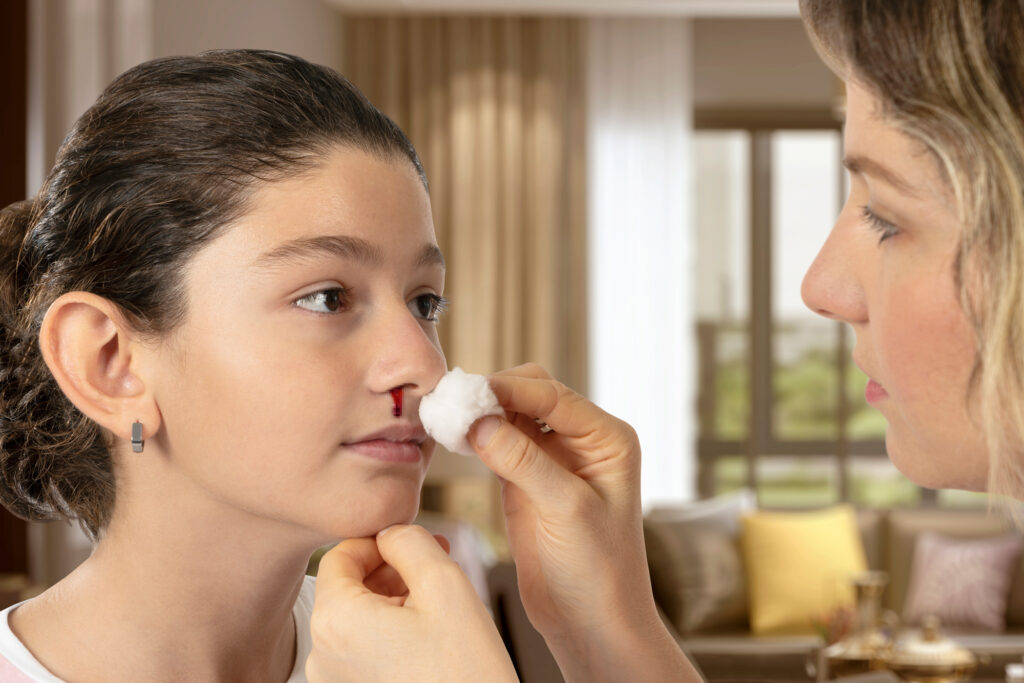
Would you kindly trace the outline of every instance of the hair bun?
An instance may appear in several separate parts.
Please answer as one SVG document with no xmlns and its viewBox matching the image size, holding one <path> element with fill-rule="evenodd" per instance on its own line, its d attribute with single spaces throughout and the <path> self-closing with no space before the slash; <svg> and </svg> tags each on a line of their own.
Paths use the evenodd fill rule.
<svg viewBox="0 0 1024 683">
<path fill-rule="evenodd" d="M 26 270 L 20 259 L 22 246 L 33 221 L 36 205 L 35 200 L 29 199 L 13 203 L 0 210 L 0 324 L 4 327 L 13 322 L 11 318 L 18 312 Z"/>
</svg>

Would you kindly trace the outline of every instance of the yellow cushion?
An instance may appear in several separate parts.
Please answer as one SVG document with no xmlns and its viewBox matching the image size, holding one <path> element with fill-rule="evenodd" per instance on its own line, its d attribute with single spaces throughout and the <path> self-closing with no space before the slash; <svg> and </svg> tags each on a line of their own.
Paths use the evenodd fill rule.
<svg viewBox="0 0 1024 683">
<path fill-rule="evenodd" d="M 758 635 L 811 633 L 814 623 L 838 606 L 853 604 L 853 593 L 849 578 L 868 569 L 853 507 L 843 505 L 810 512 L 756 512 L 743 517 L 741 538 L 749 585 L 751 630 Z"/>
</svg>

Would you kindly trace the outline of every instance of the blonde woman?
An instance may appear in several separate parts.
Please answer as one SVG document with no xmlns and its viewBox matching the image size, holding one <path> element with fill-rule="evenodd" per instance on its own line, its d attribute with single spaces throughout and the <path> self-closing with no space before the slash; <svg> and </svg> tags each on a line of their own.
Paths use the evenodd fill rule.
<svg viewBox="0 0 1024 683">
<path fill-rule="evenodd" d="M 852 359 L 870 376 L 865 396 L 888 419 L 887 449 L 894 463 L 911 479 L 925 486 L 970 489 L 1024 498 L 1024 55 L 1024 5 L 1017 0 L 801 0 L 801 12 L 822 56 L 848 86 L 844 162 L 850 174 L 850 196 L 804 283 L 802 296 L 813 311 L 850 324 L 857 337 Z M 527 377 L 502 375 L 492 380 L 507 408 L 521 416 L 541 417 L 556 429 L 554 435 L 538 435 L 522 417 L 510 422 L 489 417 L 474 433 L 482 459 L 504 478 L 506 510 L 523 600 L 531 620 L 546 639 L 567 680 L 690 680 L 696 674 L 657 626 L 643 556 L 638 495 L 639 455 L 626 427 L 532 368 Z M 430 561 L 413 566 L 420 554 L 397 533 L 376 544 L 364 541 L 339 546 L 329 574 L 320 578 L 317 611 L 325 617 L 310 661 L 321 671 L 345 675 L 331 663 L 352 664 L 355 644 L 379 655 L 372 645 L 380 632 L 358 633 L 340 623 L 372 613 L 397 622 L 404 616 L 400 608 L 383 610 L 354 587 L 358 573 L 384 559 L 401 557 L 411 576 L 430 572 Z M 445 666 L 444 652 L 415 663 L 393 662 L 426 679 Z M 349 658 L 337 659 L 331 654 L 338 643 L 349 645 Z M 447 629 L 461 629 L 457 613 L 442 621 Z"/>
</svg>

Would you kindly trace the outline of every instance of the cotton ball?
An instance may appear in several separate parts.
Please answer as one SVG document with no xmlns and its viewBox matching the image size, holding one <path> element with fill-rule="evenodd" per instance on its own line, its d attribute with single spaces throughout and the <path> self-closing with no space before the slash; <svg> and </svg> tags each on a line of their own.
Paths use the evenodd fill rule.
<svg viewBox="0 0 1024 683">
<path fill-rule="evenodd" d="M 466 373 L 460 368 L 454 368 L 443 377 L 432 392 L 422 398 L 419 408 L 420 418 L 426 432 L 449 451 L 473 457 L 475 452 L 466 438 L 470 425 L 485 415 L 503 415 L 504 413 L 484 376 Z"/>
</svg>

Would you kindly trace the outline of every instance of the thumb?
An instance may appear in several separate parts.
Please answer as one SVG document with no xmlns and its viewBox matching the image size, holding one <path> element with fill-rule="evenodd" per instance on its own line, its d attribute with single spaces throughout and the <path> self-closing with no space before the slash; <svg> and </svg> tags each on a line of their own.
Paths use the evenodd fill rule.
<svg viewBox="0 0 1024 683">
<path fill-rule="evenodd" d="M 557 463 L 548 455 L 527 435 L 504 418 L 493 416 L 487 416 L 477 421 L 470 429 L 469 438 L 483 462 L 499 476 L 520 488 L 534 505 L 550 505 L 565 500 L 567 491 L 580 484 L 580 480 Z"/>
</svg>

